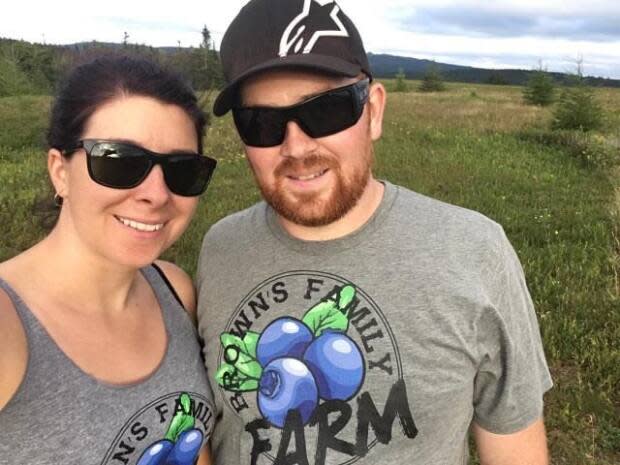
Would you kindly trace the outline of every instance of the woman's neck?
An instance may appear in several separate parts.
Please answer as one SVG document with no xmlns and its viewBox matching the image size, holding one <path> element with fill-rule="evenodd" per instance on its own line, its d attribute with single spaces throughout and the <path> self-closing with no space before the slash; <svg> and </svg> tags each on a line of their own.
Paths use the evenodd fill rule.
<svg viewBox="0 0 620 465">
<path fill-rule="evenodd" d="M 44 289 L 55 301 L 80 303 L 80 311 L 114 313 L 121 312 L 129 306 L 131 295 L 139 278 L 138 269 L 114 263 L 88 249 L 81 241 L 77 240 L 68 233 L 56 227 L 47 237 L 19 257 L 23 257 L 23 272 L 30 273 L 31 280 L 36 283 L 37 288 Z"/>
</svg>

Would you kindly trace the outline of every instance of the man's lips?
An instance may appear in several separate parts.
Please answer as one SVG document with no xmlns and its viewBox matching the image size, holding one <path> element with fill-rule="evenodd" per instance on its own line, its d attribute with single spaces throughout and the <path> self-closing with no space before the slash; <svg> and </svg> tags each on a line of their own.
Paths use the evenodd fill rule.
<svg viewBox="0 0 620 465">
<path fill-rule="evenodd" d="M 325 174 L 328 170 L 327 168 L 309 173 L 299 174 L 287 174 L 286 177 L 296 181 L 309 181 L 317 178 Z"/>
</svg>

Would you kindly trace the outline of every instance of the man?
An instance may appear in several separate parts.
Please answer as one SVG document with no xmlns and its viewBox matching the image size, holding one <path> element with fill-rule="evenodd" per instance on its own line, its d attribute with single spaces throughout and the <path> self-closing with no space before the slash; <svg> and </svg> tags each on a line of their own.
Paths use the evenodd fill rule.
<svg viewBox="0 0 620 465">
<path fill-rule="evenodd" d="M 218 421 L 213 443 L 217 464 L 466 464 L 468 436 L 471 429 L 483 464 L 547 464 L 547 452 L 542 416 L 542 394 L 551 387 L 536 320 L 519 261 L 499 225 L 477 213 L 439 202 L 373 177 L 373 143 L 381 136 L 386 94 L 383 85 L 373 82 L 364 47 L 356 28 L 335 2 L 314 0 L 250 0 L 231 24 L 221 43 L 221 58 L 228 84 L 215 101 L 214 113 L 221 116 L 231 109 L 252 171 L 265 201 L 219 221 L 205 236 L 198 269 L 199 329 L 205 341 L 206 364 L 216 391 Z"/>
</svg>

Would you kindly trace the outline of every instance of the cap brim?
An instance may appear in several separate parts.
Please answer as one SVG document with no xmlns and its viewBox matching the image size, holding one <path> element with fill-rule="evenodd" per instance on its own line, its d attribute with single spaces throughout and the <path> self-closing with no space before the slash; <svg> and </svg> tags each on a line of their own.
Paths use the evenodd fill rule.
<svg viewBox="0 0 620 465">
<path fill-rule="evenodd" d="M 331 74 L 348 77 L 354 77 L 360 74 L 363 70 L 361 66 L 330 56 L 314 54 L 302 54 L 300 55 L 292 55 L 282 58 L 278 58 L 264 62 L 247 70 L 232 81 L 223 89 L 214 102 L 213 110 L 214 116 L 223 116 L 234 106 L 236 99 L 237 88 L 241 82 L 249 77 L 264 71 L 269 70 L 291 68 L 297 68 L 316 71 L 323 73 Z"/>
</svg>

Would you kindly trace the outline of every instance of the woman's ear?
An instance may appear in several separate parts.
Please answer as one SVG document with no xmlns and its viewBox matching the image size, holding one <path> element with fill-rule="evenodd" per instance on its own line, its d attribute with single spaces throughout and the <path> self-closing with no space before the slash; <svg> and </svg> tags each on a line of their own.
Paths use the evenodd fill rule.
<svg viewBox="0 0 620 465">
<path fill-rule="evenodd" d="M 61 197 L 66 197 L 68 193 L 68 171 L 67 161 L 59 150 L 53 148 L 48 151 L 47 165 L 50 178 L 56 193 Z"/>
<path fill-rule="evenodd" d="M 382 133 L 383 118 L 386 102 L 386 92 L 385 88 L 381 83 L 375 82 L 370 85 L 368 102 L 370 111 L 370 132 L 372 140 L 375 141 L 381 137 Z"/>
</svg>

